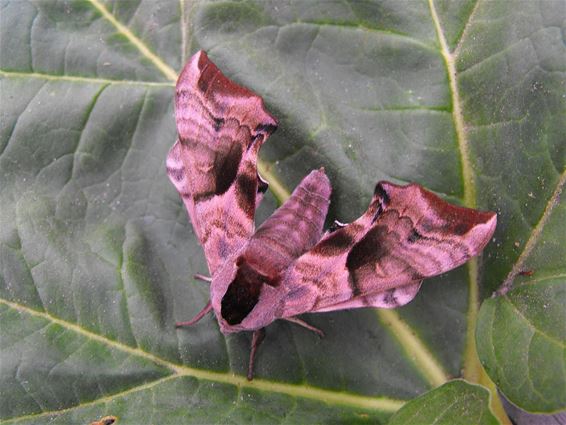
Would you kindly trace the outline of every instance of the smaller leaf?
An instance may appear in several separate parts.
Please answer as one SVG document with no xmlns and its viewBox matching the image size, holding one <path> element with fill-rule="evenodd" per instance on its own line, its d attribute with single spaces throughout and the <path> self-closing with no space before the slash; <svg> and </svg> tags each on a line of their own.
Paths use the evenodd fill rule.
<svg viewBox="0 0 566 425">
<path fill-rule="evenodd" d="M 489 408 L 489 391 L 482 386 L 474 385 L 462 380 L 454 380 L 426 393 L 404 405 L 390 420 L 389 425 L 416 424 L 448 424 L 452 425 L 465 424 L 498 424 L 497 420 Z"/>
<path fill-rule="evenodd" d="M 478 354 L 484 367 L 491 378 L 510 401 L 528 412 L 551 413 L 566 408 L 566 311 L 563 304 L 566 299 L 566 286 L 562 277 L 556 277 L 525 284 L 500 297 L 485 301 L 480 310 L 476 335 Z"/>
</svg>

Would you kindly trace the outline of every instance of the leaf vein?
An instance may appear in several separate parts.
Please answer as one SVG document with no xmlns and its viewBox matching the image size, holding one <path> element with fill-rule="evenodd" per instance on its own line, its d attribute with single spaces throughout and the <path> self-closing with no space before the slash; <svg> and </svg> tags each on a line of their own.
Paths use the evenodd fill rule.
<svg viewBox="0 0 566 425">
<path fill-rule="evenodd" d="M 494 296 L 501 295 L 505 295 L 512 287 L 513 282 L 517 275 L 523 270 L 525 262 L 529 257 L 539 239 L 546 224 L 550 218 L 551 214 L 555 207 L 559 203 L 561 193 L 566 182 L 566 169 L 565 169 L 557 182 L 555 190 L 549 199 L 542 214 L 540 219 L 531 233 L 529 238 L 526 243 L 523 250 L 517 259 L 506 278 L 498 290 L 494 294 Z"/>
<path fill-rule="evenodd" d="M 26 420 L 43 418 L 41 417 L 57 416 L 82 408 L 110 402 L 116 398 L 125 396 L 134 393 L 148 389 L 161 384 L 167 381 L 180 378 L 180 376 L 173 374 L 145 384 L 137 386 L 121 392 L 86 402 L 79 403 L 78 405 L 57 410 L 46 411 L 7 419 L 8 420 L 0 422 L 5 425 L 17 423 Z"/>
<path fill-rule="evenodd" d="M 117 20 L 106 8 L 99 0 L 88 0 L 102 15 L 106 19 L 122 34 L 145 56 L 153 63 L 155 67 L 161 71 L 163 75 L 172 81 L 176 81 L 177 77 L 177 73 L 158 56 L 152 52 L 146 44 L 139 38 L 126 26 Z"/>
<path fill-rule="evenodd" d="M 75 174 L 75 169 L 78 155 L 80 155 L 80 148 L 83 141 L 83 137 L 91 115 L 100 96 L 107 86 L 108 85 L 102 85 L 99 90 L 95 93 L 91 102 L 88 106 L 85 115 L 82 125 L 82 128 L 79 135 L 77 144 L 73 153 L 72 164 L 68 183 L 70 183 L 72 179 Z"/>
<path fill-rule="evenodd" d="M 424 49 L 436 52 L 438 51 L 435 47 L 420 40 L 403 33 L 387 30 L 369 27 L 365 25 L 355 24 L 349 24 L 345 22 L 322 22 L 310 20 L 311 21 L 302 21 L 287 25 L 295 25 L 299 24 L 310 25 L 321 27 L 329 27 L 344 28 L 354 30 L 366 31 L 375 34 L 379 34 L 388 37 L 397 38 L 409 43 L 414 44 Z"/>
<path fill-rule="evenodd" d="M 506 294 L 505 298 L 509 304 L 517 314 L 529 327 L 533 332 L 539 334 L 560 347 L 566 350 L 566 343 L 555 338 L 549 335 L 538 328 L 534 325 L 512 301 Z"/>
<path fill-rule="evenodd" d="M 539 390 L 535 385 L 533 378 L 532 380 L 532 375 L 533 369 L 530 365 L 531 356 L 530 353 L 533 346 L 534 337 L 536 333 L 536 329 L 535 332 L 531 334 L 531 337 L 528 344 L 528 354 L 527 352 L 528 357 L 526 360 L 527 366 L 528 364 L 527 376 L 527 380 L 533 392 L 538 396 L 540 400 L 546 400 L 546 398 Z"/>
<path fill-rule="evenodd" d="M 294 397 L 306 398 L 324 402 L 328 404 L 343 405 L 393 413 L 403 405 L 405 401 L 392 398 L 367 396 L 345 392 L 332 391 L 303 384 L 298 385 L 260 379 L 255 379 L 250 382 L 246 377 L 230 373 L 226 373 L 204 370 L 176 364 L 153 354 L 97 334 L 78 325 L 14 302 L 5 300 L 0 298 L 0 304 L 7 306 L 35 317 L 39 317 L 73 331 L 87 338 L 132 355 L 144 358 L 168 369 L 177 377 L 184 376 L 242 387 L 254 388 L 260 391 L 284 394 Z"/>
<path fill-rule="evenodd" d="M 449 380 L 448 376 L 440 364 L 421 340 L 417 337 L 408 324 L 403 321 L 395 311 L 384 309 L 376 309 L 376 313 L 383 323 L 391 332 L 406 352 L 410 354 L 409 359 L 417 366 L 417 370 L 421 373 L 432 386 L 440 386 Z"/>
<path fill-rule="evenodd" d="M 460 154 L 462 170 L 462 183 L 464 195 L 464 205 L 470 208 L 475 208 L 477 203 L 476 196 L 475 177 L 471 163 L 468 142 L 456 76 L 455 57 L 450 51 L 433 0 L 428 0 L 429 7 L 441 49 L 441 53 L 444 59 L 448 76 L 448 81 L 452 98 L 452 112 L 458 146 Z M 464 376 L 471 381 L 477 382 L 482 371 L 476 352 L 475 339 L 474 335 L 477 319 L 479 304 L 478 259 L 472 259 L 467 264 L 469 288 L 469 303 L 467 317 L 466 345 L 464 355 Z"/>
<path fill-rule="evenodd" d="M 459 52 L 463 42 L 466 37 L 469 27 L 474 17 L 480 3 L 480 0 L 476 0 L 476 2 L 471 12 L 470 13 L 461 33 L 453 52 L 455 57 L 459 56 Z"/>
<path fill-rule="evenodd" d="M 54 81 L 65 81 L 77 83 L 94 84 L 115 84 L 134 85 L 156 87 L 174 87 L 174 82 L 156 82 L 146 81 L 124 80 L 118 80 L 103 78 L 82 76 L 60 75 L 49 74 L 34 72 L 24 72 L 0 70 L 0 75 L 9 78 L 30 78 Z"/>
<path fill-rule="evenodd" d="M 181 43 L 181 63 L 185 63 L 187 59 L 188 51 L 188 37 L 190 30 L 189 9 L 190 11 L 190 0 L 179 0 L 180 5 L 180 9 Z"/>
</svg>

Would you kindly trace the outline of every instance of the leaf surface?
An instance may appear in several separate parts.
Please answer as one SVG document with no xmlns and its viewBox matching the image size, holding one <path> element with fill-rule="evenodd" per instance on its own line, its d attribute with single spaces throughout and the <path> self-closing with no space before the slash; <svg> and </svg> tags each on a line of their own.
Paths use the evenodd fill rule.
<svg viewBox="0 0 566 425">
<path fill-rule="evenodd" d="M 518 353 L 526 347 L 488 337 L 512 326 L 525 342 L 531 327 L 509 307 L 513 301 L 537 329 L 564 344 L 560 294 L 564 294 L 564 212 L 558 194 L 564 185 L 566 150 L 565 91 L 566 51 L 560 30 L 566 15 L 562 2 L 523 3 L 430 1 L 407 6 L 395 1 L 279 2 L 78 1 L 74 2 L 7 0 L 0 2 L 0 316 L 0 415 L 7 423 L 84 422 L 115 414 L 124 423 L 232 422 L 236 423 L 385 422 L 402 404 L 458 375 L 479 383 L 482 374 L 475 348 L 477 305 L 504 282 L 526 283 L 482 308 L 477 337 L 479 353 L 491 377 L 514 403 L 528 410 L 551 411 L 566 407 L 560 375 L 549 375 L 551 362 L 564 357 L 542 340 L 539 355 L 542 396 L 526 384 L 515 389 L 505 383 L 512 365 L 507 358 L 490 354 L 503 350 Z M 366 208 L 376 180 L 416 181 L 455 203 L 499 212 L 499 230 L 482 259 L 427 282 L 412 304 L 394 311 L 364 309 L 308 316 L 307 320 L 327 333 L 322 341 L 286 322 L 270 326 L 256 364 L 256 381 L 245 381 L 250 335 L 240 334 L 223 337 L 211 316 L 189 330 L 175 330 L 174 322 L 191 318 L 208 300 L 208 286 L 193 281 L 192 274 L 206 272 L 206 264 L 179 197 L 165 175 L 164 159 L 176 136 L 172 101 L 176 74 L 190 53 L 203 48 L 227 75 L 263 96 L 270 111 L 280 119 L 280 128 L 262 149 L 262 169 L 272 189 L 257 217 L 261 222 L 311 169 L 325 166 L 334 188 L 329 219 L 352 220 Z M 516 277 L 521 267 L 536 269 L 532 278 Z M 520 368 L 532 367 L 524 356 L 517 359 Z"/>
<path fill-rule="evenodd" d="M 499 423 L 489 408 L 489 392 L 481 386 L 473 385 L 462 380 L 455 380 L 447 383 L 411 401 L 402 407 L 389 421 L 388 425 L 436 424 L 456 425 L 460 424 L 495 425 Z"/>
</svg>

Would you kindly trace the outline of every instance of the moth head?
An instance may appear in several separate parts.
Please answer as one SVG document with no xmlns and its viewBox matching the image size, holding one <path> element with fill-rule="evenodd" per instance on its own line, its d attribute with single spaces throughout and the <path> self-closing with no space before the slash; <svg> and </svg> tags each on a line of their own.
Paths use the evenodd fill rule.
<svg viewBox="0 0 566 425">
<path fill-rule="evenodd" d="M 212 304 L 222 332 L 229 333 L 247 330 L 255 330 L 266 326 L 276 320 L 278 308 L 281 302 L 282 296 L 281 290 L 276 286 L 274 277 L 270 277 L 243 256 L 239 256 L 233 261 L 229 261 L 213 279 L 211 286 Z"/>
</svg>

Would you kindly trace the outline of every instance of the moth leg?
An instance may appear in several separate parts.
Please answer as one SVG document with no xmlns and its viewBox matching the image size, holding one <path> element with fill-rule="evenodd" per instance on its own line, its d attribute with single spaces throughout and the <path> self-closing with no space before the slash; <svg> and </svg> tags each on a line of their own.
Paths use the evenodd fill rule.
<svg viewBox="0 0 566 425">
<path fill-rule="evenodd" d="M 284 320 L 294 323 L 314 332 L 321 337 L 321 338 L 325 336 L 324 332 L 321 330 L 309 324 L 302 320 L 295 317 L 290 317 L 288 318 L 284 318 Z"/>
<path fill-rule="evenodd" d="M 253 379 L 253 374 L 255 357 L 257 350 L 259 346 L 265 338 L 265 332 L 264 328 L 260 328 L 262 329 L 254 330 L 252 338 L 251 347 L 248 371 L 247 378 L 249 382 Z"/>
<path fill-rule="evenodd" d="M 212 278 L 198 273 L 193 276 L 194 279 L 203 281 L 208 282 L 210 283 L 212 280 Z"/>
<path fill-rule="evenodd" d="M 177 328 L 181 327 L 190 326 L 196 323 L 200 320 L 208 313 L 212 310 L 212 305 L 210 300 L 203 309 L 192 319 L 188 321 L 184 322 L 176 322 L 176 326 Z"/>
</svg>

